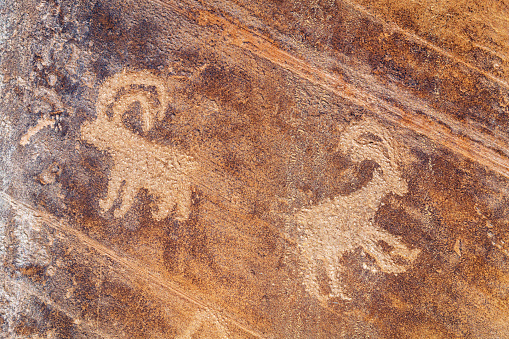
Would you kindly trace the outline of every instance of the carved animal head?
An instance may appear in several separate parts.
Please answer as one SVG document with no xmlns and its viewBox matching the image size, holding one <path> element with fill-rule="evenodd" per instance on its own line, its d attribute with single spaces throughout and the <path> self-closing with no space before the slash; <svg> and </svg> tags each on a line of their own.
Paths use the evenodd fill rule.
<svg viewBox="0 0 509 339">
<path fill-rule="evenodd" d="M 356 162 L 360 162 L 366 160 L 371 160 L 375 162 L 380 166 L 378 170 L 381 177 L 385 183 L 386 190 L 398 195 L 405 195 L 408 191 L 408 187 L 406 181 L 401 176 L 398 164 L 399 157 L 398 146 L 394 141 L 388 130 L 372 119 L 364 117 L 362 121 L 354 123 L 346 128 L 343 132 L 338 146 L 338 150 L 345 154 L 349 155 L 352 160 Z"/>
</svg>

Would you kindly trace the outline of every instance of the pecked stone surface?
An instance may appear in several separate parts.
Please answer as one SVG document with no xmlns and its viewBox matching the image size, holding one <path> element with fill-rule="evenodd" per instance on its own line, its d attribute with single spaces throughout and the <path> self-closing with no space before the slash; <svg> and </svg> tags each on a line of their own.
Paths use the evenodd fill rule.
<svg viewBox="0 0 509 339">
<path fill-rule="evenodd" d="M 279 338 L 424 338 L 491 338 L 508 336 L 509 247 L 507 150 L 504 123 L 505 63 L 499 62 L 498 73 L 464 50 L 464 35 L 452 40 L 449 25 L 429 36 L 422 21 L 405 21 L 405 10 L 392 3 L 215 1 L 24 1 L 13 3 L 0 2 L 0 93 L 2 118 L 0 122 L 0 260 L 0 330 L 4 337 L 103 338 L 233 338 L 256 337 Z M 504 55 L 503 47 L 493 36 L 494 32 L 467 35 L 478 45 Z M 474 7 L 472 16 L 456 14 L 457 21 L 465 24 L 482 10 Z"/>
</svg>

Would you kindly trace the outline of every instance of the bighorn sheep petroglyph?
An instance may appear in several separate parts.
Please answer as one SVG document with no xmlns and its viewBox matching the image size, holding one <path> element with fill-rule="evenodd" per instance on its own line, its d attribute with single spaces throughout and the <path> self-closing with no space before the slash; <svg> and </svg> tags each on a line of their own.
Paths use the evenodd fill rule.
<svg viewBox="0 0 509 339">
<path fill-rule="evenodd" d="M 140 107 L 143 132 L 150 130 L 158 120 L 162 120 L 169 103 L 167 83 L 149 71 L 130 72 L 125 70 L 104 81 L 99 90 L 96 107 L 97 117 L 94 121 L 84 123 L 81 129 L 82 138 L 102 151 L 106 151 L 113 157 L 114 165 L 111 171 L 107 196 L 99 201 L 101 209 L 106 212 L 112 208 L 125 180 L 122 191 L 121 206 L 113 212 L 116 218 L 121 217 L 130 209 L 139 190 L 144 188 L 157 199 L 158 210 L 151 212 L 154 218 L 160 220 L 168 217 L 176 206 L 175 217 L 178 221 L 187 219 L 190 213 L 191 193 L 189 176 L 195 167 L 191 158 L 172 147 L 155 144 L 124 126 L 123 114 L 137 102 Z M 172 78 L 169 85 L 175 86 Z"/>
<path fill-rule="evenodd" d="M 340 139 L 339 149 L 342 153 L 348 154 L 355 163 L 367 160 L 375 161 L 379 166 L 373 173 L 372 180 L 364 187 L 346 196 L 339 196 L 322 202 L 315 206 L 302 210 L 295 215 L 302 235 L 299 241 L 299 246 L 303 260 L 303 268 L 304 284 L 308 292 L 324 302 L 332 297 L 349 298 L 344 292 L 340 277 L 343 268 L 340 261 L 343 254 L 360 247 L 373 258 L 382 272 L 389 273 L 403 273 L 408 268 L 403 263 L 413 262 L 419 253 L 419 249 L 409 249 L 399 238 L 376 226 L 373 220 L 383 198 L 391 193 L 401 196 L 407 193 L 408 189 L 407 183 L 401 176 L 397 163 L 397 148 L 387 130 L 372 120 L 366 118 L 360 122 L 347 127 Z M 330 283 L 330 295 L 325 294 L 318 283 L 319 267 L 323 264 Z M 385 242 L 390 250 L 384 250 L 379 242 Z"/>
</svg>

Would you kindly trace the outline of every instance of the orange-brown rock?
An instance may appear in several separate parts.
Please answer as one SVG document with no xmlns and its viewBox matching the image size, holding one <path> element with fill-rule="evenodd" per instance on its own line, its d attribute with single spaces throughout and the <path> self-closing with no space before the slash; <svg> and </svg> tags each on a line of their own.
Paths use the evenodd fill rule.
<svg viewBox="0 0 509 339">
<path fill-rule="evenodd" d="M 0 3 L 0 188 L 0 338 L 509 338 L 509 120 L 508 6 L 504 2 L 448 1 L 423 2 L 348 0 L 220 0 L 127 0 L 26 0 Z"/>
</svg>

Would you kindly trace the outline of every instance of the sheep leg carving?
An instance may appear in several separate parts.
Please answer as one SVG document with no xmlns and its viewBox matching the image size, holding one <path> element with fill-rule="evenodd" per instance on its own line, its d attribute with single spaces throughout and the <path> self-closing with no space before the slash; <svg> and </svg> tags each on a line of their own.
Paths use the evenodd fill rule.
<svg viewBox="0 0 509 339">
<path fill-rule="evenodd" d="M 393 235 L 386 231 L 381 229 L 377 229 L 373 227 L 372 231 L 373 235 L 372 239 L 377 239 L 377 241 L 383 241 L 389 245 L 392 249 L 389 253 L 392 256 L 399 256 L 407 262 L 411 262 L 415 260 L 420 252 L 420 249 L 410 249 L 403 243 L 401 241 L 399 237 Z M 371 241 L 371 246 L 364 248 L 368 253 L 373 256 L 379 266 L 381 267 L 382 271 L 389 273 L 401 273 L 407 270 L 403 264 L 396 264 L 386 253 L 381 250 L 381 246 L 377 243 Z"/>
<path fill-rule="evenodd" d="M 115 165 L 110 175 L 112 179 L 108 182 L 107 197 L 104 199 L 99 199 L 99 206 L 103 212 L 110 210 L 113 206 L 113 205 L 119 194 L 122 182 L 122 176 L 118 174 L 120 169 Z"/>
<path fill-rule="evenodd" d="M 131 207 L 133 205 L 136 194 L 138 191 L 139 187 L 132 183 L 128 183 L 130 184 L 126 184 L 126 186 L 123 191 L 122 198 L 122 203 L 119 209 L 114 210 L 114 215 L 117 219 L 125 215 L 126 213 Z"/>
<path fill-rule="evenodd" d="M 339 277 L 343 270 L 338 261 L 334 264 L 330 264 L 326 265 L 326 269 L 328 274 L 328 278 L 329 278 L 331 282 L 330 286 L 331 290 L 330 297 L 340 298 L 344 300 L 351 300 L 351 298 L 346 295 L 343 290 L 343 286 L 341 284 Z"/>
</svg>

